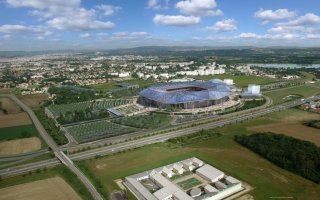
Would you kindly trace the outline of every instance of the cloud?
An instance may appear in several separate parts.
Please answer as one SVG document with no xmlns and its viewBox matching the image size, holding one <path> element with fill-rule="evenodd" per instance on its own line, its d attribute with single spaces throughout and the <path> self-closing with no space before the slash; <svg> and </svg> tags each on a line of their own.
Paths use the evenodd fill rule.
<svg viewBox="0 0 320 200">
<path fill-rule="evenodd" d="M 238 36 L 241 38 L 255 38 L 258 36 L 254 33 L 242 33 Z"/>
<path fill-rule="evenodd" d="M 80 34 L 79 37 L 83 38 L 87 38 L 91 36 L 90 33 L 82 33 L 84 34 Z"/>
<path fill-rule="evenodd" d="M 237 28 L 235 24 L 235 20 L 233 19 L 227 19 L 225 20 L 216 22 L 213 26 L 208 26 L 203 30 L 207 31 L 222 32 L 229 32 L 237 30 Z"/>
<path fill-rule="evenodd" d="M 108 16 L 114 15 L 117 12 L 121 10 L 121 7 L 111 5 L 107 5 L 104 4 L 100 5 L 99 5 L 95 7 L 103 13 L 103 15 Z"/>
<path fill-rule="evenodd" d="M 114 35 L 110 38 L 112 39 L 123 40 L 136 40 L 147 39 L 152 38 L 152 35 L 150 33 L 146 32 L 117 32 L 112 34 Z"/>
<path fill-rule="evenodd" d="M 176 8 L 178 8 L 182 14 L 186 14 L 196 16 L 210 16 L 215 15 L 213 16 L 221 15 L 224 13 L 220 10 L 213 10 L 215 9 L 217 5 L 215 1 L 216 0 L 181 0 L 183 1 L 180 1 L 176 4 Z"/>
<path fill-rule="evenodd" d="M 177 15 L 175 16 L 165 15 L 161 15 L 157 14 L 153 19 L 154 23 L 157 25 L 174 26 L 181 27 L 185 27 L 197 24 L 199 24 L 201 20 L 200 17 L 190 16 Z"/>
<path fill-rule="evenodd" d="M 100 21 L 96 19 L 97 11 L 94 9 L 86 9 L 81 6 L 81 0 L 52 0 L 48 1 L 38 0 L 6 0 L 7 4 L 14 7 L 23 7 L 32 8 L 31 14 L 35 16 L 39 17 L 40 20 L 46 20 L 47 25 L 57 29 L 77 30 L 105 29 L 109 29 L 114 28 L 115 24 L 109 21 Z M 101 12 L 101 8 L 98 8 Z"/>
<path fill-rule="evenodd" d="M 282 23 L 278 23 L 278 25 L 289 26 L 296 26 L 313 25 L 319 25 L 320 23 L 320 16 L 317 15 L 312 13 L 308 13 L 303 16 L 298 17 L 297 19 Z"/>
<path fill-rule="evenodd" d="M 296 12 L 294 11 L 290 11 L 287 9 L 279 9 L 274 11 L 272 10 L 267 10 L 261 9 L 256 12 L 255 13 L 255 17 L 259 18 L 259 19 L 263 20 L 264 23 L 268 23 L 270 21 L 276 21 L 288 19 L 292 18 L 296 16 Z"/>
<path fill-rule="evenodd" d="M 158 10 L 156 9 L 166 9 L 168 8 L 169 0 L 148 0 L 147 4 L 147 8 Z M 161 6 L 161 2 L 164 1 L 164 2 Z"/>
<path fill-rule="evenodd" d="M 7 24 L 5 25 L 1 25 L 0 28 L 0 32 L 7 33 L 31 33 L 43 35 L 48 36 L 48 35 L 52 35 L 52 32 L 45 29 L 46 28 L 40 27 L 36 27 L 20 25 L 15 25 Z"/>
</svg>

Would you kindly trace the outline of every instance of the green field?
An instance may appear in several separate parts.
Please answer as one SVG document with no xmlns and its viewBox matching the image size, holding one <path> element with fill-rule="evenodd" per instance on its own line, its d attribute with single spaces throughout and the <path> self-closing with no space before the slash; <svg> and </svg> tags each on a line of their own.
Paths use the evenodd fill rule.
<svg viewBox="0 0 320 200">
<path fill-rule="evenodd" d="M 163 114 L 159 114 L 153 113 L 155 114 L 145 115 L 135 116 L 125 117 L 114 120 L 114 122 L 120 124 L 133 127 L 140 128 L 148 128 L 146 129 L 158 128 L 170 125 L 171 121 L 171 117 L 169 115 Z"/>
<path fill-rule="evenodd" d="M 215 75 L 203 76 L 195 77 L 195 78 L 207 81 L 207 80 L 214 79 L 233 79 L 235 86 L 240 87 L 247 87 L 248 84 L 257 84 L 261 85 L 273 83 L 278 82 L 276 81 L 278 80 L 265 77 L 260 77 L 249 75 L 250 76 L 242 75 L 234 75 L 226 74 L 223 74 L 219 75 Z"/>
<path fill-rule="evenodd" d="M 118 88 L 117 83 L 118 82 L 113 81 L 112 82 L 100 84 L 95 85 L 91 85 L 90 87 L 98 90 L 107 91 L 111 91 L 113 89 Z M 137 79 L 133 79 L 131 80 L 127 80 L 122 82 L 128 83 L 132 83 L 139 84 L 140 89 L 141 88 L 144 88 L 150 86 L 154 84 L 156 84 L 156 82 L 149 80 Z"/>
<path fill-rule="evenodd" d="M 293 197 L 293 199 L 318 199 L 320 192 L 320 186 L 299 176 L 278 167 L 254 153 L 238 144 L 234 140 L 234 136 L 238 134 L 248 134 L 247 128 L 253 126 L 276 122 L 287 117 L 296 116 L 300 118 L 314 116 L 313 114 L 296 109 L 291 109 L 286 111 L 274 113 L 267 116 L 246 122 L 220 128 L 214 131 L 219 132 L 221 136 L 190 144 L 183 145 L 166 142 L 148 146 L 105 157 L 84 161 L 87 167 L 101 183 L 104 190 L 108 193 L 119 189 L 114 180 L 134 174 L 195 156 L 212 165 L 237 178 L 250 184 L 255 188 L 251 193 L 255 199 L 268 199 L 269 197 L 280 196 Z"/>
<path fill-rule="evenodd" d="M 271 98 L 273 100 L 273 104 L 279 104 L 284 102 L 288 100 L 284 99 L 286 96 L 291 95 L 296 95 L 304 97 L 306 97 L 314 95 L 316 93 L 320 93 L 320 88 L 308 86 L 309 85 L 305 85 L 296 87 L 281 89 L 272 91 L 264 92 L 264 94 Z"/>
<path fill-rule="evenodd" d="M 178 182 L 177 185 L 178 185 L 185 190 L 191 189 L 192 188 L 202 183 L 197 179 L 192 177 L 192 178 L 185 180 L 181 182 Z"/>
<path fill-rule="evenodd" d="M 65 166 L 62 165 L 57 167 L 34 172 L 23 175 L 8 178 L 0 180 L 0 188 L 3 188 L 12 186 L 16 185 L 45 179 L 50 178 L 57 176 L 59 176 L 63 178 L 80 196 L 83 200 L 90 200 L 94 199 L 91 196 L 91 195 L 87 189 L 74 174 L 65 167 Z"/>
<path fill-rule="evenodd" d="M 20 138 L 37 137 L 38 137 L 38 133 L 35 127 L 31 124 L 32 125 L 24 125 L 12 127 L 0 128 L 0 141 L 5 140 L 11 140 Z"/>
</svg>

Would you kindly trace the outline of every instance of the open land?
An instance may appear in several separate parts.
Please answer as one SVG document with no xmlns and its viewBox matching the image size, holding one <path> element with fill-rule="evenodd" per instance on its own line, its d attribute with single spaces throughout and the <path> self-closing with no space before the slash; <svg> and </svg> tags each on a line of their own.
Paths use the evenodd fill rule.
<svg viewBox="0 0 320 200">
<path fill-rule="evenodd" d="M 10 99 L 8 98 L 0 98 L 0 102 L 2 103 L 2 109 L 3 109 L 7 110 L 8 114 L 13 114 L 22 112 L 19 106 Z"/>
<path fill-rule="evenodd" d="M 306 97 L 313 95 L 320 92 L 319 88 L 312 86 L 305 85 L 296 87 L 289 88 L 265 92 L 263 93 L 272 99 L 274 104 L 279 104 L 284 102 L 288 100 L 284 98 L 288 96 L 289 95 L 295 95 L 299 96 Z"/>
<path fill-rule="evenodd" d="M 41 141 L 39 138 L 35 137 L 33 137 L 29 138 L 17 139 L 8 141 L 0 142 L 0 155 L 10 155 L 17 154 L 26 153 L 38 150 L 41 148 Z"/>
<path fill-rule="evenodd" d="M 0 128 L 0 141 L 3 140 L 10 140 L 20 138 L 27 138 L 35 136 L 38 136 L 38 133 L 34 126 L 35 125 L 20 125 L 22 126 L 18 126 L 10 127 Z"/>
<path fill-rule="evenodd" d="M 17 97 L 21 100 L 28 106 L 32 108 L 38 107 L 41 103 L 43 101 L 48 99 L 48 95 L 46 94 L 38 94 L 34 95 L 24 95 Z"/>
<path fill-rule="evenodd" d="M 299 176 L 278 167 L 256 154 L 236 143 L 233 139 L 236 134 L 253 134 L 246 128 L 271 123 L 275 123 L 278 119 L 292 116 L 293 111 L 296 116 L 301 116 L 305 119 L 314 117 L 314 114 L 296 109 L 289 109 L 289 110 L 271 114 L 257 119 L 233 125 L 220 128 L 213 130 L 220 133 L 222 136 L 195 143 L 182 146 L 167 142 L 152 145 L 106 157 L 83 161 L 92 174 L 102 183 L 104 189 L 109 193 L 119 189 L 114 180 L 130 175 L 161 166 L 194 156 L 195 156 L 213 166 L 218 168 L 235 177 L 246 182 L 255 187 L 252 193 L 255 199 L 264 199 L 272 197 L 292 197 L 295 199 L 316 199 L 320 194 L 320 186 Z M 124 160 L 126 160 L 126 165 L 122 165 Z"/>
<path fill-rule="evenodd" d="M 201 76 L 199 79 L 207 81 L 207 80 L 214 79 L 233 79 L 234 82 L 237 87 L 245 87 L 249 84 L 257 84 L 261 85 L 268 84 L 276 82 L 276 80 L 271 78 L 263 77 L 261 77 L 250 75 L 247 76 L 241 75 L 221 74 L 219 75 L 217 75 Z M 197 78 L 196 76 L 195 78 Z"/>
<path fill-rule="evenodd" d="M 1 189 L 0 192 L 1 194 L 0 199 L 7 200 L 25 199 L 26 200 L 44 200 L 42 199 L 51 200 L 58 200 L 62 199 L 69 200 L 81 200 L 78 194 L 60 177 L 56 176 L 56 177 L 45 179 L 13 186 Z"/>
<path fill-rule="evenodd" d="M 4 115 L 0 115 L 0 128 L 10 127 L 15 126 L 25 125 L 32 124 L 32 122 L 27 114 L 28 113 L 22 112 L 20 113 Z"/>
</svg>

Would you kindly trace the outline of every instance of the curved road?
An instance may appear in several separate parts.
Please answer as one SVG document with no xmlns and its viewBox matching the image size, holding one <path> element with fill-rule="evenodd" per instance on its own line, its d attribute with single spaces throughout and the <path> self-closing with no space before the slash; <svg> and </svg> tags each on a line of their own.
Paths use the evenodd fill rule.
<svg viewBox="0 0 320 200">
<path fill-rule="evenodd" d="M 27 112 L 34 124 L 37 130 L 43 139 L 51 149 L 54 153 L 56 157 L 76 175 L 87 188 L 95 200 L 102 200 L 103 198 L 100 193 L 99 194 L 93 185 L 90 181 L 73 163 L 70 158 L 65 155 L 59 148 L 54 141 L 46 131 L 42 125 L 33 111 L 25 104 L 16 97 L 17 96 L 11 95 L 2 95 L 0 96 L 5 96 L 11 99 L 16 103 L 26 112 Z M 48 166 L 45 163 L 44 166 Z"/>
</svg>

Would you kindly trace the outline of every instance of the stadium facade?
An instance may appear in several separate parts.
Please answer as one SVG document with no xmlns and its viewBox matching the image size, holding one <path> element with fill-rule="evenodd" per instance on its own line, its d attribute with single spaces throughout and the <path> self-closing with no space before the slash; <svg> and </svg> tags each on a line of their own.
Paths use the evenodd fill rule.
<svg viewBox="0 0 320 200">
<path fill-rule="evenodd" d="M 222 103 L 229 100 L 229 97 L 232 93 L 232 88 L 222 81 L 218 79 L 214 79 L 206 82 L 201 81 L 183 82 L 174 82 L 161 84 L 152 86 L 141 91 L 139 96 L 138 101 L 141 105 L 155 107 L 164 108 L 168 108 L 173 107 L 186 109 L 199 108 L 206 107 Z"/>
</svg>

